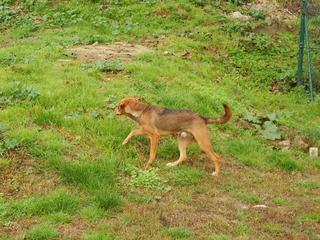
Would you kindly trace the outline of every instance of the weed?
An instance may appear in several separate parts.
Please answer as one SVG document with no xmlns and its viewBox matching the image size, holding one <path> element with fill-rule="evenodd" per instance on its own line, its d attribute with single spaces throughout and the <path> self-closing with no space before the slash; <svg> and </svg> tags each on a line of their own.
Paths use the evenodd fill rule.
<svg viewBox="0 0 320 240">
<path fill-rule="evenodd" d="M 45 224 L 40 224 L 33 226 L 31 229 L 26 232 L 25 239 L 28 240 L 48 240 L 59 239 L 59 234 L 52 226 Z"/>
<path fill-rule="evenodd" d="M 267 10 L 265 9 L 252 9 L 250 13 L 251 16 L 256 20 L 265 20 L 267 14 Z"/>
<path fill-rule="evenodd" d="M 157 174 L 158 170 L 159 169 L 153 168 L 149 171 L 147 171 L 141 170 L 130 165 L 128 165 L 126 169 L 126 172 L 130 175 L 131 179 L 131 183 L 135 186 L 138 186 L 148 188 L 156 189 L 162 191 L 170 191 L 171 187 L 167 185 L 166 184 Z"/>
</svg>

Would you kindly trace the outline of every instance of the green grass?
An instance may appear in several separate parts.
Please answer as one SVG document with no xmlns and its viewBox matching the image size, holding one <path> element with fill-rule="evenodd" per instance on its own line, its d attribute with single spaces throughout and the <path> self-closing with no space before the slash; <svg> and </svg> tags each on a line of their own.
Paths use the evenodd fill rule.
<svg viewBox="0 0 320 240">
<path fill-rule="evenodd" d="M 278 238 L 277 226 L 256 226 L 255 222 L 265 221 L 263 212 L 256 215 L 257 221 L 251 221 L 252 216 L 238 215 L 238 204 L 257 204 L 272 196 L 271 202 L 285 211 L 296 214 L 298 221 L 307 222 L 305 239 L 313 235 L 317 215 L 304 213 L 291 205 L 302 194 L 308 208 L 313 209 L 319 187 L 316 181 L 320 166 L 318 162 L 309 158 L 307 153 L 294 146 L 283 151 L 276 141 L 266 140 L 255 126 L 243 123 L 245 115 L 264 116 L 270 113 L 277 113 L 275 123 L 283 139 L 301 138 L 314 147 L 320 145 L 319 99 L 310 103 L 303 88 L 290 88 L 295 79 L 298 29 L 295 21 L 290 22 L 291 30 L 280 20 L 278 33 L 262 32 L 266 24 L 264 11 L 250 11 L 238 1 L 209 1 L 205 0 L 179 1 L 158 1 L 154 0 L 134 1 L 93 1 L 7 0 L 0 3 L 0 134 L 0 175 L 6 177 L 0 195 L 0 232 L 5 231 L 11 238 L 23 233 L 14 231 L 9 227 L 18 225 L 32 239 L 46 239 L 54 231 L 50 224 L 28 229 L 20 224 L 30 219 L 49 222 L 56 230 L 68 223 L 76 230 L 81 227 L 72 225 L 75 220 L 99 224 L 108 222 L 120 239 L 137 239 L 143 235 L 155 239 L 169 238 L 176 239 L 226 239 L 240 235 L 246 239 L 256 238 L 259 230 L 271 239 Z M 227 125 L 209 126 L 214 149 L 222 158 L 222 176 L 211 180 L 212 163 L 194 144 L 188 148 L 189 161 L 169 170 L 164 164 L 179 157 L 176 139 L 170 138 L 160 140 L 157 159 L 151 172 L 141 170 L 148 157 L 150 143 L 148 137 L 137 137 L 125 146 L 120 145 L 134 125 L 123 117 L 117 117 L 107 108 L 115 106 L 120 99 L 127 96 L 141 96 L 151 103 L 173 108 L 189 109 L 205 116 L 219 116 L 223 114 L 222 103 L 229 103 L 235 115 Z M 116 59 L 87 63 L 76 60 L 67 48 L 72 46 L 106 44 L 120 41 L 153 46 L 151 52 L 132 58 L 129 62 Z M 83 239 L 110 239 L 109 234 L 86 227 Z M 227 18 L 228 14 L 235 11 L 253 15 L 254 20 L 242 22 Z M 195 228 L 191 223 L 199 219 L 214 219 L 214 230 L 201 222 Z M 57 178 L 57 190 L 48 188 L 45 182 L 48 175 Z M 279 188 L 269 175 L 280 176 L 283 186 L 290 186 L 291 192 Z M 301 232 L 296 225 L 287 230 L 296 238 Z M 270 92 L 271 86 L 276 83 L 280 88 L 280 93 Z M 172 222 L 177 222 L 180 215 L 181 228 L 170 228 Z M 122 219 L 123 211 L 132 221 L 133 227 Z M 33 192 L 23 193 L 28 184 L 34 186 Z M 41 182 L 32 182 L 33 175 L 41 176 Z M 292 189 L 290 178 L 296 179 L 297 185 Z M 252 172 L 257 175 L 255 182 L 248 176 Z M 286 218 L 284 225 L 291 226 L 291 219 Z M 252 193 L 253 184 L 262 188 Z M 318 55 L 312 54 L 315 63 L 319 62 Z M 49 194 L 38 194 L 37 189 Z"/>
<path fill-rule="evenodd" d="M 259 197 L 253 194 L 247 193 L 237 193 L 237 196 L 242 202 L 252 204 L 258 204 L 260 202 Z"/>
<path fill-rule="evenodd" d="M 192 237 L 192 233 L 189 229 L 183 228 L 170 228 L 165 231 L 166 232 L 164 233 L 172 239 L 191 239 Z"/>
<path fill-rule="evenodd" d="M 113 235 L 112 234 L 98 233 L 90 233 L 86 234 L 83 234 L 85 235 L 81 238 L 84 240 L 111 240 L 115 239 Z"/>
<path fill-rule="evenodd" d="M 52 226 L 45 224 L 40 224 L 32 227 L 26 232 L 25 239 L 30 240 L 48 240 L 59 239 L 59 234 Z"/>
<path fill-rule="evenodd" d="M 60 212 L 56 212 L 58 213 L 53 213 L 46 216 L 45 219 L 53 223 L 58 223 L 62 224 L 71 223 L 72 221 L 72 215 L 71 217 L 68 213 Z"/>
<path fill-rule="evenodd" d="M 315 212 L 312 212 L 308 213 L 304 213 L 298 216 L 297 219 L 300 222 L 314 222 L 319 223 L 320 221 L 320 214 Z"/>
<path fill-rule="evenodd" d="M 0 208 L 0 219 L 7 220 L 11 218 L 13 219 L 25 216 L 39 216 L 56 213 L 68 213 L 72 214 L 77 210 L 79 206 L 80 198 L 64 190 L 58 190 L 60 191 L 55 191 L 47 195 L 43 196 L 33 197 L 21 200 L 17 200 L 4 204 L 4 208 Z"/>
<path fill-rule="evenodd" d="M 171 169 L 170 178 L 176 185 L 181 186 L 186 186 L 195 185 L 202 182 L 201 181 L 205 174 L 204 172 L 196 168 L 187 167 L 183 166 L 180 165 Z"/>
<path fill-rule="evenodd" d="M 272 203 L 279 206 L 285 206 L 289 204 L 289 201 L 285 198 L 279 197 L 275 197 L 277 198 L 272 199 Z"/>
</svg>

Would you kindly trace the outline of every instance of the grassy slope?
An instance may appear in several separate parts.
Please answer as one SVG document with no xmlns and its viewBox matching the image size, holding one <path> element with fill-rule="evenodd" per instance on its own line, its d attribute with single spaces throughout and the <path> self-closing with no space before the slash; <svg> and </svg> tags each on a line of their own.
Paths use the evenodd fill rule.
<svg viewBox="0 0 320 240">
<path fill-rule="evenodd" d="M 8 129 L 2 134 L 2 145 L 5 150 L 1 157 L 1 172 L 4 185 L 3 196 L 0 200 L 0 234 L 13 238 L 44 239 L 50 237 L 96 239 L 237 239 L 313 238 L 319 229 L 319 183 L 319 161 L 310 159 L 306 153 L 294 148 L 287 151 L 280 151 L 251 128 L 247 129 L 236 119 L 248 113 L 262 116 L 275 111 L 284 138 L 302 137 L 319 147 L 320 131 L 319 102 L 309 103 L 303 90 L 288 90 L 287 82 L 294 77 L 296 54 L 296 33 L 283 30 L 275 35 L 257 34 L 251 37 L 252 28 L 264 22 L 241 23 L 230 20 L 223 16 L 223 12 L 238 9 L 230 4 L 199 6 L 200 1 L 169 1 L 115 2 L 102 11 L 99 4 L 73 1 L 61 3 L 49 3 L 50 8 L 46 8 L 47 1 L 37 1 L 35 5 L 25 4 L 29 1 L 18 2 L 28 14 L 9 21 L 10 25 L 0 37 L 0 81 L 2 94 L 9 103 L 1 103 L 0 124 Z M 148 140 L 141 137 L 124 147 L 120 144 L 133 126 L 126 120 L 115 117 L 106 110 L 106 105 L 129 95 L 144 96 L 148 101 L 174 108 L 187 108 L 208 116 L 221 115 L 223 102 L 230 103 L 236 115 L 227 126 L 211 126 L 214 149 L 224 157 L 223 175 L 213 180 L 210 176 L 213 167 L 194 145 L 190 151 L 191 161 L 177 168 L 168 170 L 164 164 L 178 157 L 176 142 L 169 138 L 161 142 L 154 172 L 146 173 L 133 168 L 144 166 L 148 153 Z M 86 69 L 78 61 L 58 61 L 71 58 L 64 48 L 77 44 L 104 43 L 123 41 L 143 44 L 146 38 L 161 41 L 152 53 L 141 56 L 126 66 L 123 72 L 106 76 L 95 69 Z M 276 81 L 283 87 L 284 93 L 274 94 L 269 91 L 271 84 Z M 251 207 L 258 203 L 268 205 L 269 209 L 255 209 Z M 180 57 L 187 51 L 191 53 L 190 60 Z M 32 98 L 38 92 L 41 96 Z M 48 172 L 52 174 L 47 182 Z M 33 90 L 24 90 L 30 86 Z"/>
</svg>

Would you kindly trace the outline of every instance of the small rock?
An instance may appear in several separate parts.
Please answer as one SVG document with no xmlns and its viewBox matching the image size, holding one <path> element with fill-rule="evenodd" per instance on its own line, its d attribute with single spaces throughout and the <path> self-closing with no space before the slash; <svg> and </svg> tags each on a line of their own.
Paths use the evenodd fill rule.
<svg viewBox="0 0 320 240">
<path fill-rule="evenodd" d="M 156 196 L 153 198 L 157 201 L 159 201 L 163 198 L 160 196 Z"/>
<path fill-rule="evenodd" d="M 232 13 L 229 15 L 229 16 L 234 19 L 245 20 L 250 20 L 251 18 L 251 16 L 244 15 L 237 11 Z"/>
<path fill-rule="evenodd" d="M 318 157 L 318 148 L 316 147 L 310 147 L 309 149 L 309 153 L 310 157 L 314 158 Z"/>
<path fill-rule="evenodd" d="M 291 143 L 290 140 L 283 140 L 285 141 L 281 141 L 278 143 L 280 146 L 289 147 L 290 147 Z"/>
<path fill-rule="evenodd" d="M 253 206 L 253 208 L 267 208 L 267 206 L 265 205 L 257 205 Z"/>
</svg>

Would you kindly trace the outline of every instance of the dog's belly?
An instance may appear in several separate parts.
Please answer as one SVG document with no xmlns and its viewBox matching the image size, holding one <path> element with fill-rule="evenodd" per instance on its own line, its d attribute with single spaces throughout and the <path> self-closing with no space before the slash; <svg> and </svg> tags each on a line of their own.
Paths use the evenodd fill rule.
<svg viewBox="0 0 320 240">
<path fill-rule="evenodd" d="M 164 133 L 168 132 L 170 134 L 175 134 L 179 132 L 186 131 L 188 131 L 192 125 L 194 120 L 198 117 L 197 115 L 191 112 L 179 112 L 173 111 L 163 114 L 162 114 L 156 119 L 155 123 L 155 127 L 160 131 Z"/>
</svg>

